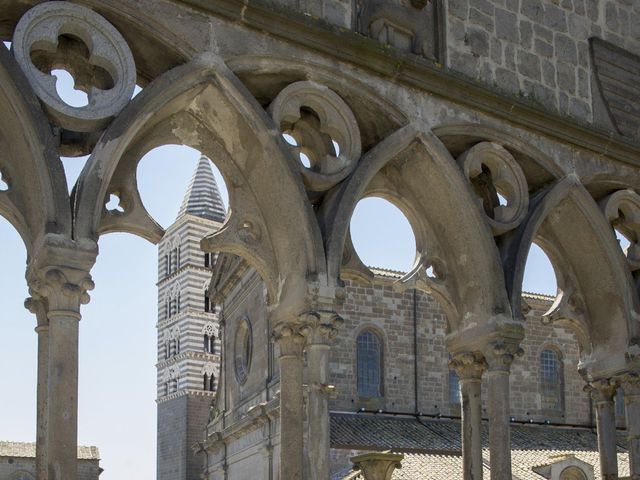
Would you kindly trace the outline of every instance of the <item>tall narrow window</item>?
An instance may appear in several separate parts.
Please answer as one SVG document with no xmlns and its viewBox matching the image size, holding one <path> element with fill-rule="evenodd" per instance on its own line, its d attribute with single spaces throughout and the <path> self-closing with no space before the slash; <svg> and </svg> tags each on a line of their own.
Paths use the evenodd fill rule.
<svg viewBox="0 0 640 480">
<path fill-rule="evenodd" d="M 206 312 L 210 312 L 211 310 L 211 305 L 207 290 L 204 293 L 204 311 Z"/>
<path fill-rule="evenodd" d="M 452 405 L 461 405 L 461 398 L 459 384 L 459 378 L 457 374 L 454 369 L 449 369 L 448 387 L 449 397 L 449 403 Z"/>
<path fill-rule="evenodd" d="M 170 275 L 170 264 L 169 255 L 165 255 L 165 270 L 166 276 Z"/>
<path fill-rule="evenodd" d="M 368 397 L 378 397 L 382 396 L 382 342 L 378 335 L 370 331 L 366 331 L 357 336 L 357 390 L 359 396 Z"/>
<path fill-rule="evenodd" d="M 557 352 L 550 349 L 544 349 L 540 355 L 540 381 L 541 409 L 559 413 L 563 411 L 563 402 L 564 382 L 561 362 Z"/>
<path fill-rule="evenodd" d="M 209 335 L 205 334 L 204 335 L 204 352 L 207 353 L 211 353 L 209 350 Z"/>
<path fill-rule="evenodd" d="M 180 269 L 181 259 L 181 250 L 179 245 L 177 248 L 177 249 L 176 270 Z"/>
<path fill-rule="evenodd" d="M 204 253 L 204 267 L 210 267 L 210 254 L 208 253 Z"/>
<path fill-rule="evenodd" d="M 209 339 L 209 348 L 208 353 L 213 354 L 215 353 L 215 338 L 214 336 L 210 336 Z"/>
</svg>

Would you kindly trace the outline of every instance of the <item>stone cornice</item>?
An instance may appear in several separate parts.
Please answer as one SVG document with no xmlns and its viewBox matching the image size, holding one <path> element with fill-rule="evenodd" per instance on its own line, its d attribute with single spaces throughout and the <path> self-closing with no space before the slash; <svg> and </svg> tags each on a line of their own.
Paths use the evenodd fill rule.
<svg viewBox="0 0 640 480">
<path fill-rule="evenodd" d="M 198 390 L 184 389 L 156 399 L 156 403 L 159 404 L 181 397 L 186 396 L 195 396 L 215 398 L 217 392 L 206 391 L 202 390 Z"/>
<path fill-rule="evenodd" d="M 179 313 L 175 314 L 168 319 L 160 321 L 156 324 L 156 328 L 159 329 L 165 328 L 174 324 L 187 317 L 194 318 L 200 318 L 209 321 L 218 321 L 218 314 L 214 312 L 205 312 L 188 308 L 187 308 Z"/>
<path fill-rule="evenodd" d="M 193 360 L 209 361 L 220 362 L 220 354 L 212 354 L 204 352 L 186 351 L 187 352 L 182 352 L 167 359 L 163 359 L 156 364 L 157 369 L 165 368 L 167 366 L 175 364 L 182 360 L 188 359 Z"/>
<path fill-rule="evenodd" d="M 183 4 L 208 15 L 219 16 L 250 28 L 255 29 L 369 71 L 376 75 L 390 78 L 394 82 L 422 90 L 450 101 L 465 106 L 554 139 L 636 166 L 640 166 L 640 144 L 615 133 L 550 112 L 533 103 L 499 93 L 448 69 L 442 65 L 419 56 L 400 52 L 348 29 L 331 25 L 322 20 L 275 5 L 267 0 L 178 0 Z"/>
</svg>

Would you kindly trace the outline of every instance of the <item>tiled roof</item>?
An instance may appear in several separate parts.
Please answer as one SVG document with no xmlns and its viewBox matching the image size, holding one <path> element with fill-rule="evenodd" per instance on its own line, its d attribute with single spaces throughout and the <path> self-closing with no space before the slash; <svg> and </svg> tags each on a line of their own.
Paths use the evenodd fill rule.
<svg viewBox="0 0 640 480">
<path fill-rule="evenodd" d="M 0 441 L 0 457 L 31 458 L 35 458 L 36 454 L 36 443 L 18 442 Z M 99 449 L 94 446 L 78 446 L 78 459 L 83 460 L 99 460 L 100 456 Z"/>
<path fill-rule="evenodd" d="M 449 480 L 453 478 L 462 478 L 462 466 L 459 421 L 378 415 L 333 413 L 331 417 L 331 447 L 335 448 L 365 451 L 389 450 L 404 453 L 403 467 L 394 473 L 393 480 Z M 596 433 L 590 429 L 558 426 L 513 424 L 511 430 L 513 476 L 514 480 L 541 480 L 545 478 L 533 471 L 533 467 L 548 464 L 561 455 L 569 454 L 594 466 L 596 479 L 600 479 Z M 618 438 L 618 459 L 620 476 L 629 475 L 628 460 L 622 431 Z M 489 478 L 488 432 L 486 422 L 483 427 L 485 478 Z M 347 472 L 341 479 L 361 480 L 356 474 Z"/>
</svg>

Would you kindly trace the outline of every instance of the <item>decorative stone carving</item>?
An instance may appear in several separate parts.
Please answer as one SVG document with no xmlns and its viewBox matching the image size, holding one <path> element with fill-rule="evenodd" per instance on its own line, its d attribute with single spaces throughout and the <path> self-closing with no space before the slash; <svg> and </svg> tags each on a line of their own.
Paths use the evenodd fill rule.
<svg viewBox="0 0 640 480">
<path fill-rule="evenodd" d="M 312 326 L 307 322 L 302 322 L 284 321 L 279 323 L 273 328 L 272 337 L 275 342 L 277 342 L 280 348 L 280 356 L 301 355 L 307 338 L 311 334 Z"/>
<path fill-rule="evenodd" d="M 590 382 L 584 389 L 584 391 L 589 393 L 596 404 L 601 403 L 612 403 L 618 386 L 617 380 L 609 379 L 601 379 Z"/>
<path fill-rule="evenodd" d="M 636 270 L 640 269 L 640 225 L 640 196 L 634 190 L 619 190 L 608 196 L 599 203 L 607 220 L 609 221 L 613 228 L 617 230 L 629 240 L 630 244 L 625 253 L 631 270 Z"/>
<path fill-rule="evenodd" d="M 219 326 L 215 323 L 211 322 L 207 322 L 203 327 L 202 332 L 203 335 L 207 335 L 211 337 L 217 338 L 219 334 Z"/>
<path fill-rule="evenodd" d="M 337 336 L 339 329 L 344 322 L 343 318 L 334 312 L 324 311 L 312 311 L 301 315 L 302 322 L 308 325 L 312 328 L 309 334 L 309 341 L 312 343 L 324 343 L 335 338 Z"/>
<path fill-rule="evenodd" d="M 376 452 L 374 453 L 368 453 L 352 457 L 351 458 L 355 471 L 361 471 L 365 480 L 390 480 L 395 469 L 402 468 L 401 462 L 404 458 L 404 454 L 397 454 L 389 452 Z"/>
<path fill-rule="evenodd" d="M 449 363 L 449 367 L 455 370 L 461 381 L 464 380 L 480 380 L 487 367 L 487 363 L 482 354 L 478 352 L 462 352 L 453 356 Z"/>
<path fill-rule="evenodd" d="M 384 44 L 390 45 L 401 50 L 424 56 L 433 60 L 441 61 L 443 40 L 441 36 L 442 27 L 440 2 L 435 0 L 410 0 L 358 0 L 357 15 L 357 29 L 361 33 L 375 39 Z"/>
<path fill-rule="evenodd" d="M 463 170 L 464 174 L 470 181 L 478 197 L 485 212 L 494 235 L 500 235 L 515 228 L 520 224 L 527 214 L 529 202 L 528 188 L 526 178 L 522 170 L 511 154 L 503 146 L 490 142 L 481 142 L 465 152 L 457 159 Z M 500 196 L 507 203 L 502 206 Z"/>
<path fill-rule="evenodd" d="M 201 372 L 204 375 L 208 375 L 206 376 L 211 377 L 216 371 L 217 370 L 216 365 L 210 362 L 208 362 L 203 365 Z"/>
<path fill-rule="evenodd" d="M 486 360 L 489 368 L 492 371 L 500 370 L 505 371 L 509 371 L 511 365 L 515 358 L 524 354 L 524 350 L 516 343 L 498 341 L 490 343 L 484 354 Z"/>
<path fill-rule="evenodd" d="M 93 11 L 80 5 L 59 1 L 43 2 L 29 10 L 20 20 L 14 32 L 12 47 L 15 57 L 37 95 L 54 121 L 63 128 L 76 132 L 90 132 L 100 130 L 130 102 L 135 85 L 136 70 L 132 54 L 123 37 L 108 21 Z M 76 87 L 88 94 L 88 106 L 73 108 L 62 100 L 56 90 L 56 78 L 49 74 L 53 68 L 66 68 L 74 77 Z"/>
<path fill-rule="evenodd" d="M 304 154 L 310 162 L 307 167 L 300 161 L 300 168 L 306 187 L 313 192 L 321 192 L 329 189 L 347 177 L 354 169 L 360 157 L 362 147 L 359 126 L 350 108 L 335 92 L 324 86 L 312 82 L 304 81 L 291 84 L 281 91 L 269 107 L 270 114 L 282 132 L 295 140 L 295 144 L 290 147 L 296 155 Z"/>
</svg>

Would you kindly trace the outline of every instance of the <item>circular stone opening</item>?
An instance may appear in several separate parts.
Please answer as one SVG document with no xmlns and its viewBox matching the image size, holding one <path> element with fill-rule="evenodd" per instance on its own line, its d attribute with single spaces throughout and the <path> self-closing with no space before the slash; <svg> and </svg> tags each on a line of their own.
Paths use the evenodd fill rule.
<svg viewBox="0 0 640 480">
<path fill-rule="evenodd" d="M 251 325 L 248 318 L 244 317 L 239 323 L 236 331 L 234 343 L 234 361 L 236 378 L 240 384 L 244 384 L 246 382 L 250 368 L 252 353 L 252 336 Z"/>
</svg>

